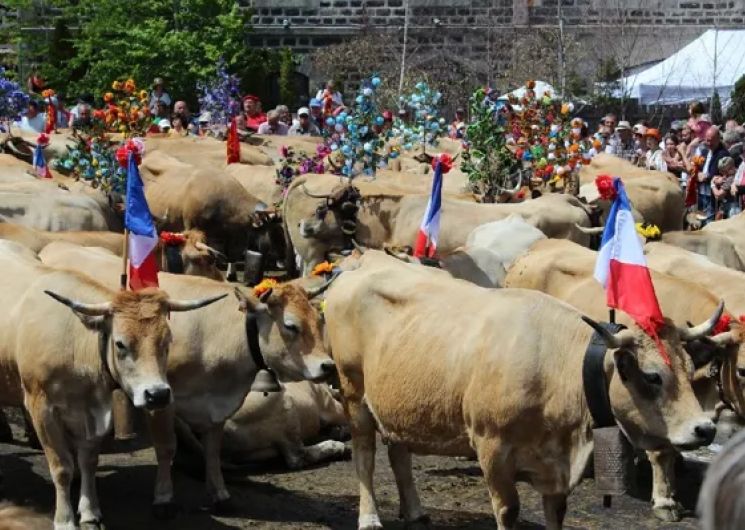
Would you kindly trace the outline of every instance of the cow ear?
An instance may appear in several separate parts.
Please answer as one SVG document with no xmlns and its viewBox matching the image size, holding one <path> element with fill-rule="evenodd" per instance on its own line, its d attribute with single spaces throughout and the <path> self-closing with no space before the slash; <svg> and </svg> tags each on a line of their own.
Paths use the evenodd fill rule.
<svg viewBox="0 0 745 530">
<path fill-rule="evenodd" d="M 106 317 L 102 316 L 92 316 L 84 315 L 80 313 L 74 311 L 73 313 L 76 315 L 86 328 L 92 331 L 100 331 L 103 329 Z"/>
<path fill-rule="evenodd" d="M 632 372 L 637 366 L 637 361 L 633 354 L 629 351 L 623 348 L 615 351 L 614 354 L 614 362 L 621 381 L 626 382 L 630 377 Z"/>
<path fill-rule="evenodd" d="M 234 293 L 239 302 L 239 310 L 245 313 L 261 311 L 266 309 L 266 305 L 253 297 L 243 292 L 240 288 L 236 287 Z M 269 294 L 271 294 L 271 290 L 269 290 Z"/>
</svg>

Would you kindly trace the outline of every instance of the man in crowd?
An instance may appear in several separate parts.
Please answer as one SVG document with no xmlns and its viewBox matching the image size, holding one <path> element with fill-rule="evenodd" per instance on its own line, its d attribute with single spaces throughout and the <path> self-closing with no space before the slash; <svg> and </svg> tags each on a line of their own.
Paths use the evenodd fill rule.
<svg viewBox="0 0 745 530">
<path fill-rule="evenodd" d="M 40 133 L 44 131 L 46 122 L 46 116 L 40 112 L 39 103 L 34 100 L 29 101 L 26 113 L 17 124 L 24 132 L 35 132 Z"/>
<path fill-rule="evenodd" d="M 258 132 L 260 125 L 267 121 L 267 115 L 263 113 L 260 99 L 256 96 L 250 94 L 243 97 L 243 107 L 246 123 L 246 129 L 254 133 Z"/>
<path fill-rule="evenodd" d="M 698 208 L 705 213 L 707 217 L 706 222 L 714 220 L 714 203 L 712 195 L 712 178 L 718 174 L 718 165 L 720 160 L 731 155 L 721 141 L 721 134 L 718 127 L 713 126 L 708 128 L 705 134 L 705 138 L 706 156 L 703 168 L 698 176 Z"/>
<path fill-rule="evenodd" d="M 149 107 L 150 113 L 155 114 L 158 110 L 159 102 L 163 102 L 168 109 L 172 103 L 170 95 L 164 90 L 164 82 L 162 78 L 158 77 L 154 79 L 153 85 L 153 89 L 150 94 Z"/>
<path fill-rule="evenodd" d="M 462 107 L 455 110 L 455 117 L 449 128 L 449 137 L 455 139 L 462 138 L 465 130 L 465 111 Z"/>
<path fill-rule="evenodd" d="M 635 153 L 635 144 L 630 123 L 622 119 L 615 128 L 615 134 L 609 139 L 605 148 L 605 152 L 629 161 L 633 160 Z M 607 120 L 607 122 L 612 122 L 612 120 Z"/>
<path fill-rule="evenodd" d="M 321 101 L 316 98 L 312 98 L 309 103 L 310 118 L 314 125 L 320 130 L 322 129 L 324 124 L 323 122 L 322 105 Z"/>
<path fill-rule="evenodd" d="M 199 127 L 198 126 L 198 122 L 195 118 L 191 113 L 186 102 L 181 100 L 174 103 L 174 108 L 173 115 L 180 117 L 187 125 L 187 129 L 188 133 L 193 134 L 198 134 Z"/>
<path fill-rule="evenodd" d="M 71 121 L 70 128 L 79 129 L 90 127 L 92 124 L 92 113 L 91 106 L 85 102 L 81 102 L 76 106 L 75 113 L 71 113 Z"/>
<path fill-rule="evenodd" d="M 275 110 L 270 110 L 266 116 L 267 120 L 259 125 L 257 133 L 263 135 L 288 135 L 288 128 L 286 124 L 280 121 L 280 114 Z"/>
<path fill-rule="evenodd" d="M 602 124 L 603 125 L 608 128 L 609 131 L 615 131 L 618 123 L 618 119 L 616 115 L 612 113 L 608 113 L 603 119 Z"/>
<path fill-rule="evenodd" d="M 722 142 L 732 157 L 736 167 L 739 166 L 742 159 L 742 139 L 735 127 L 727 130 L 722 133 Z"/>
<path fill-rule="evenodd" d="M 293 136 L 297 135 L 308 136 L 321 136 L 320 129 L 311 121 L 310 110 L 306 107 L 301 107 L 297 113 L 298 121 L 289 130 L 289 135 Z"/>
<path fill-rule="evenodd" d="M 316 95 L 316 99 L 323 104 L 326 99 L 330 97 L 331 109 L 329 110 L 333 110 L 337 107 L 344 105 L 342 95 L 340 92 L 335 89 L 335 83 L 332 79 L 326 82 L 325 88 L 320 89 Z"/>
</svg>

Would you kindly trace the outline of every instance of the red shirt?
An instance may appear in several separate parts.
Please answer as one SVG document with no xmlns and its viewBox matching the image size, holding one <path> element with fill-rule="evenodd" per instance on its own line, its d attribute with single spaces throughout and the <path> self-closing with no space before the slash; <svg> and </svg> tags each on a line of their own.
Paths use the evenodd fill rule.
<svg viewBox="0 0 745 530">
<path fill-rule="evenodd" d="M 246 128 L 254 133 L 258 131 L 259 126 L 263 123 L 267 121 L 267 117 L 264 113 L 260 113 L 253 116 L 246 114 Z"/>
</svg>

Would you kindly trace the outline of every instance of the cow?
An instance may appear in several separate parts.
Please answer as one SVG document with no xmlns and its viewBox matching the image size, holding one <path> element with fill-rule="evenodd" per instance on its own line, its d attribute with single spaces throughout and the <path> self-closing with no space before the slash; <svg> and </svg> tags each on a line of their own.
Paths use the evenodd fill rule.
<svg viewBox="0 0 745 530">
<path fill-rule="evenodd" d="M 745 212 L 729 218 L 715 222 L 709 223 L 702 228 L 702 232 L 707 234 L 716 233 L 728 239 L 734 247 L 741 262 L 745 264 Z"/>
<path fill-rule="evenodd" d="M 352 434 L 353 456 L 360 484 L 359 530 L 382 529 L 372 484 L 376 430 L 386 445 L 399 491 L 403 519 L 409 524 L 423 523 L 426 517 L 413 484 L 410 453 L 422 453 L 477 457 L 485 477 L 499 529 L 515 529 L 520 505 L 514 481 L 525 478 L 543 495 L 547 529 L 561 529 L 569 491 L 580 481 L 593 449 L 592 420 L 581 382 L 584 355 L 595 328 L 607 345 L 604 374 L 614 418 L 635 446 L 648 449 L 672 445 L 678 448 L 692 448 L 711 443 L 717 430 L 696 400 L 691 386 L 692 364 L 681 344 L 708 334 L 719 318 L 721 310 L 694 328 L 678 328 L 667 318 L 659 336 L 671 360 L 667 366 L 652 338 L 635 325 L 613 334 L 569 305 L 541 292 L 519 289 L 485 289 L 448 277 L 443 272 L 402 263 L 379 252 L 367 251 L 356 270 L 342 273 L 327 293 L 325 314 L 329 341 L 338 368 L 344 402 Z"/>
<path fill-rule="evenodd" d="M 164 241 L 161 235 L 160 249 L 161 255 L 161 270 L 174 273 L 178 273 L 209 278 L 219 281 L 224 281 L 225 277 L 216 264 L 217 259 L 226 257 L 221 253 L 207 244 L 205 235 L 201 230 L 186 230 L 178 234 L 173 234 L 173 240 Z M 171 253 L 170 249 L 176 251 Z"/>
<path fill-rule="evenodd" d="M 601 285 L 594 279 L 593 274 L 597 253 L 567 241 L 555 240 L 545 240 L 537 242 L 509 268 L 505 282 L 505 287 L 534 289 L 550 295 L 570 304 L 593 318 L 602 319 L 607 317 L 606 298 Z M 685 326 L 687 322 L 700 320 L 716 309 L 720 299 L 712 292 L 695 282 L 686 278 L 677 278 L 652 270 L 651 274 L 657 296 L 664 314 L 680 326 Z M 648 454 L 653 470 L 653 508 L 655 515 L 664 520 L 679 520 L 681 511 L 674 498 L 674 453 L 668 450 Z M 698 371 L 695 380 L 696 393 L 700 403 L 709 411 L 713 411 L 717 401 L 712 402 L 710 396 L 716 393 L 716 382 L 710 378 L 708 362 L 713 352 L 710 348 L 699 354 L 697 344 L 690 344 L 691 352 L 697 357 L 692 360 Z M 745 364 L 745 348 L 742 343 L 742 327 L 735 323 L 735 331 L 710 339 L 724 351 L 715 350 L 716 353 L 735 357 Z M 617 316 L 619 322 L 630 327 L 634 322 L 620 311 Z M 734 311 L 725 298 L 725 307 L 730 311 Z M 735 396 L 741 395 L 740 389 L 730 393 Z M 682 295 L 687 303 L 680 303 Z"/>
<path fill-rule="evenodd" d="M 170 312 L 190 311 L 218 300 L 223 294 L 185 301 L 170 298 L 161 291 L 150 289 L 136 292 L 111 290 L 78 272 L 51 268 L 28 256 L 26 248 L 10 241 L 0 241 L 0 360 L 0 376 L 5 383 L 0 390 L 0 406 L 25 406 L 45 453 L 56 492 L 54 530 L 71 530 L 76 528 L 70 493 L 70 487 L 77 461 L 81 475 L 80 524 L 101 529 L 101 514 L 95 487 L 95 474 L 101 441 L 111 427 L 111 391 L 120 386 L 136 407 L 155 413 L 170 406 L 173 393 L 166 377 L 166 361 L 171 340 L 168 318 Z"/>
<path fill-rule="evenodd" d="M 36 253 L 42 250 L 45 246 L 54 241 L 66 241 L 84 246 L 93 246 L 102 247 L 112 252 L 120 254 L 123 248 L 124 240 L 123 234 L 109 231 L 84 231 L 80 232 L 72 231 L 59 232 L 39 230 L 9 221 L 6 217 L 0 216 L 0 239 L 15 241 L 25 246 Z"/>
<path fill-rule="evenodd" d="M 145 138 L 145 153 L 151 153 L 159 151 L 192 166 L 214 171 L 224 169 L 227 164 L 225 142 L 207 136 L 203 137 L 188 136 L 184 137 L 160 137 L 154 136 Z M 272 158 L 256 147 L 242 144 L 240 151 L 240 165 L 269 166 L 273 164 Z"/>
<path fill-rule="evenodd" d="M 296 179 L 290 187 L 283 205 L 283 217 L 290 242 L 304 263 L 303 271 L 306 276 L 315 265 L 323 261 L 329 251 L 343 249 L 352 237 L 366 247 L 381 249 L 385 246 L 400 247 L 414 244 L 429 197 L 424 194 L 409 194 L 376 182 L 354 181 L 354 188 L 332 175 L 314 175 Z M 550 194 L 534 200 L 511 204 L 477 204 L 443 198 L 439 237 L 437 243 L 438 252 L 446 255 L 464 244 L 471 230 L 482 224 L 505 218 L 511 214 L 518 214 L 549 237 L 566 238 L 585 244 L 590 241 L 576 226 L 591 227 L 590 209 L 573 196 Z"/>
<path fill-rule="evenodd" d="M 739 271 L 745 271 L 745 264 L 738 253 L 737 249 L 732 240 L 726 233 L 711 231 L 697 230 L 699 231 L 674 231 L 662 233 L 661 241 L 669 245 L 675 246 L 706 257 L 714 263 Z"/>
<path fill-rule="evenodd" d="M 173 338 L 168 359 L 168 380 L 174 395 L 173 407 L 158 415 L 151 424 L 158 466 L 155 490 L 154 509 L 157 516 L 167 517 L 173 514 L 173 489 L 170 476 L 170 466 L 175 450 L 174 413 L 193 430 L 201 434 L 205 452 L 206 479 L 208 492 L 218 511 L 230 504 L 230 495 L 225 485 L 220 466 L 220 449 L 224 423 L 241 407 L 258 370 L 248 343 L 250 339 L 249 320 L 257 323 L 260 352 L 269 368 L 284 382 L 307 380 L 321 383 L 336 372 L 334 362 L 329 356 L 323 342 L 318 311 L 309 300 L 322 292 L 325 285 L 308 291 L 295 282 L 283 283 L 257 297 L 247 289 L 201 277 L 159 273 L 160 288 L 171 296 L 197 296 L 218 293 L 231 295 L 200 312 L 199 318 L 189 318 L 190 314 L 174 314 L 170 322 Z M 118 285 L 117 258 L 102 251 L 55 242 L 40 253 L 42 261 L 52 266 L 76 269 L 112 287 Z"/>
</svg>

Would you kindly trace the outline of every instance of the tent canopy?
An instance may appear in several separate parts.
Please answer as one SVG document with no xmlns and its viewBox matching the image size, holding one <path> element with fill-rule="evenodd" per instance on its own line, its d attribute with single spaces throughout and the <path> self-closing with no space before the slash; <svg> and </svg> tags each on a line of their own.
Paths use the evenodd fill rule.
<svg viewBox="0 0 745 530">
<path fill-rule="evenodd" d="M 736 81 L 745 73 L 745 30 L 708 30 L 698 38 L 663 61 L 645 70 L 621 79 L 620 88 L 630 97 L 638 100 L 643 105 L 659 104 L 670 105 L 711 98 L 715 87 L 720 96 L 723 106 L 728 104 Z"/>
</svg>

